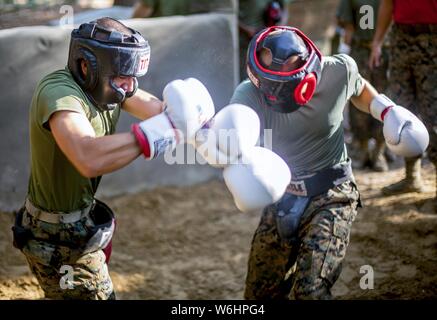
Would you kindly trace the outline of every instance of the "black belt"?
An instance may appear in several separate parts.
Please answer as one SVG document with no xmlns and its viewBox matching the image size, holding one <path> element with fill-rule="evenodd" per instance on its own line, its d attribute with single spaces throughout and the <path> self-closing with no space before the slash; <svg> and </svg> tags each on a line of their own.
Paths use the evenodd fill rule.
<svg viewBox="0 0 437 320">
<path fill-rule="evenodd" d="M 290 184 L 288 186 L 286 191 L 295 195 L 312 197 L 313 196 L 319 195 L 340 184 L 347 181 L 354 181 L 354 177 L 352 171 L 351 162 L 350 158 L 345 162 L 337 164 L 332 167 L 320 170 L 309 176 L 300 178 L 300 179 L 292 177 Z"/>
<path fill-rule="evenodd" d="M 397 28 L 403 32 L 412 35 L 437 33 L 437 24 L 406 24 L 396 23 L 395 26 Z"/>
</svg>

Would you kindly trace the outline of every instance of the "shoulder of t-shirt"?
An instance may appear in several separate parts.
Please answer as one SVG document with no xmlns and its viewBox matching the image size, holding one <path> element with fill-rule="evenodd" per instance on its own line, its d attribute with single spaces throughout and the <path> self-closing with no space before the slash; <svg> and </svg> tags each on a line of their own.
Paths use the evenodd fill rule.
<svg viewBox="0 0 437 320">
<path fill-rule="evenodd" d="M 246 79 L 237 86 L 231 99 L 230 103 L 238 103 L 246 105 L 252 108 L 253 109 L 258 109 L 259 107 L 259 103 L 258 90 L 249 79 Z"/>
<path fill-rule="evenodd" d="M 342 69 L 347 71 L 348 75 L 350 75 L 354 73 L 358 73 L 358 68 L 356 63 L 354 59 L 348 55 L 344 54 L 335 54 L 337 55 L 329 56 L 324 56 L 323 59 L 323 64 L 324 68 L 327 67 Z"/>
<path fill-rule="evenodd" d="M 90 106 L 80 86 L 75 82 L 70 73 L 66 70 L 58 70 L 43 78 L 39 84 L 39 91 L 34 99 L 37 99 L 34 107 L 36 108 L 36 121 L 41 125 L 45 126 L 49 120 L 53 113 L 60 111 L 71 111 L 81 113 L 89 119 L 90 113 Z"/>
<path fill-rule="evenodd" d="M 256 90 L 256 88 L 253 84 L 249 79 L 246 79 L 241 82 L 240 83 L 235 90 L 236 92 L 243 91 L 247 91 Z"/>
<path fill-rule="evenodd" d="M 70 97 L 77 101 L 85 109 L 89 103 L 85 99 L 84 94 L 82 90 L 79 85 L 75 82 L 68 70 L 58 70 L 51 73 L 43 78 L 40 83 L 40 89 L 38 99 L 57 100 L 66 97 Z"/>
<path fill-rule="evenodd" d="M 344 54 L 338 54 L 331 57 L 326 61 L 336 68 L 341 68 L 344 70 L 348 85 L 348 91 L 355 95 L 359 95 L 364 87 L 365 82 L 364 82 L 362 77 L 359 72 L 358 67 L 354 59 L 348 55 Z M 341 69 L 336 69 L 332 72 L 339 72 Z"/>
</svg>

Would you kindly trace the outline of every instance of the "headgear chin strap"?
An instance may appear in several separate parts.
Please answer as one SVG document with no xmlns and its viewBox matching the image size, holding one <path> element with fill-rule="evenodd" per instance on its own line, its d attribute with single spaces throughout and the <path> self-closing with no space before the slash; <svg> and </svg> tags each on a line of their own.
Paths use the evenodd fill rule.
<svg viewBox="0 0 437 320">
<path fill-rule="evenodd" d="M 118 31 L 107 29 L 98 25 L 96 21 L 92 21 L 81 25 L 72 31 L 70 45 L 68 63 L 68 67 L 74 78 L 84 91 L 93 104 L 104 110 L 111 110 L 126 99 L 134 94 L 138 86 L 138 82 L 136 78 L 145 75 L 148 69 L 150 54 L 150 48 L 148 42 L 142 37 L 140 33 L 128 27 L 132 34 L 128 35 Z M 121 88 L 116 86 L 112 79 L 118 76 L 123 76 L 134 77 L 134 90 L 131 92 L 126 92 Z M 80 61 L 84 61 L 87 67 L 86 77 L 82 75 Z"/>
<path fill-rule="evenodd" d="M 314 95 L 317 85 L 320 80 L 322 55 L 312 41 L 308 38 L 299 30 L 295 28 L 286 26 L 274 26 L 263 30 L 253 37 L 249 45 L 247 60 L 247 71 L 249 78 L 254 85 L 262 91 L 269 106 L 275 111 L 285 113 L 296 111 L 299 107 L 308 103 Z M 288 60 L 291 56 L 298 56 L 303 63 L 303 65 L 291 71 L 284 71 L 284 67 Z M 259 60 L 259 53 L 264 48 L 272 54 L 272 62 L 270 66 L 266 67 L 261 64 Z"/>
</svg>

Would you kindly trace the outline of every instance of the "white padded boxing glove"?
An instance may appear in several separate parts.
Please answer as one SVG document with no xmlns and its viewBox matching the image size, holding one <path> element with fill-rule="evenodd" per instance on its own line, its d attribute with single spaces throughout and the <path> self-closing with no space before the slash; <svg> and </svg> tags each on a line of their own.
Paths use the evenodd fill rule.
<svg viewBox="0 0 437 320">
<path fill-rule="evenodd" d="M 205 87 L 199 80 L 193 78 L 189 78 L 184 80 L 176 80 L 172 81 L 165 86 L 163 93 L 163 99 L 166 106 L 163 112 L 155 116 L 141 122 L 132 125 L 132 130 L 142 150 L 145 157 L 149 160 L 154 158 L 168 150 L 172 150 L 178 143 L 182 143 L 194 139 L 195 134 L 207 121 L 211 119 L 215 112 L 213 101 L 208 91 Z"/>
<path fill-rule="evenodd" d="M 238 162 L 241 155 L 246 150 L 255 146 L 259 138 L 260 126 L 260 121 L 258 115 L 250 107 L 239 104 L 232 104 L 223 108 L 197 133 L 193 143 L 197 151 L 211 166 L 216 167 L 223 168 L 231 164 Z"/>
<path fill-rule="evenodd" d="M 228 166 L 223 171 L 224 180 L 234 199 L 234 201 L 238 209 L 244 212 L 252 210 L 260 209 L 279 200 L 284 194 L 291 179 L 291 174 L 288 166 L 282 158 L 270 150 L 262 147 L 252 147 L 244 152 L 241 163 Z"/>
<path fill-rule="evenodd" d="M 429 143 L 429 134 L 425 126 L 415 115 L 405 108 L 397 105 L 383 94 L 378 94 L 372 101 L 370 105 L 370 114 L 376 119 L 384 123 L 383 128 L 383 132 L 388 148 L 395 154 L 405 157 L 415 157 L 421 155 L 426 149 Z"/>
</svg>

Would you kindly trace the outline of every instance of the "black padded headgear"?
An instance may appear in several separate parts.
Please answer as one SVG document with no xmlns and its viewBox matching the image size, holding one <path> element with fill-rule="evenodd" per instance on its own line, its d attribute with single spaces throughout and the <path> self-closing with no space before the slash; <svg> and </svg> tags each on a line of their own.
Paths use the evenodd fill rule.
<svg viewBox="0 0 437 320">
<path fill-rule="evenodd" d="M 130 28 L 126 27 L 132 34 L 126 34 L 116 30 L 108 29 L 98 25 L 96 20 L 92 22 L 81 24 L 78 29 L 74 29 L 71 34 L 68 63 L 68 67 L 78 85 L 79 84 L 93 104 L 104 110 L 112 110 L 127 97 L 132 96 L 137 89 L 138 83 L 136 78 L 145 75 L 148 69 L 150 57 L 150 47 L 147 41 L 142 37 L 140 33 Z M 130 92 L 126 92 L 121 88 L 117 87 L 113 82 L 113 78 L 118 76 L 125 76 L 134 77 L 134 90 Z M 87 75 L 83 76 L 80 63 L 81 59 L 85 61 L 87 68 Z"/>
<path fill-rule="evenodd" d="M 249 78 L 254 85 L 261 90 L 264 95 L 269 106 L 275 111 L 285 113 L 289 113 L 295 111 L 301 106 L 309 102 L 315 92 L 317 83 L 320 81 L 321 71 L 321 62 L 322 56 L 320 52 L 310 39 L 305 36 L 301 31 L 295 28 L 284 26 L 274 26 L 263 30 L 253 37 L 248 47 L 247 66 L 247 71 Z M 296 69 L 289 71 L 284 71 L 284 67 L 290 58 L 298 55 L 302 65 Z M 269 51 L 272 58 L 271 65 L 267 66 L 263 66 L 259 59 L 259 54 L 264 49 Z"/>
</svg>

